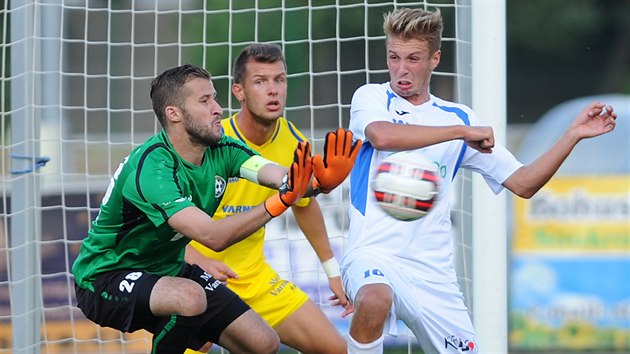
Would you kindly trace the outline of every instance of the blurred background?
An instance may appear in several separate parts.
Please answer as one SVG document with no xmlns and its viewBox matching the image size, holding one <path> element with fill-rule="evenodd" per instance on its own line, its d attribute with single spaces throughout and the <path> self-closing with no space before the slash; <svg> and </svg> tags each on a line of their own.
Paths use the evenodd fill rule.
<svg viewBox="0 0 630 354">
<path fill-rule="evenodd" d="M 630 144 L 630 20 L 630 1 L 622 0 L 595 1 L 533 0 L 507 0 L 507 31 L 508 143 L 521 161 L 528 163 L 545 151 L 562 133 L 577 113 L 590 102 L 597 100 L 613 105 L 619 114 L 617 130 L 605 137 L 582 142 L 558 172 L 557 176 L 536 196 L 528 201 L 511 198 L 508 233 L 511 237 L 509 314 L 510 322 L 510 347 L 516 350 L 549 352 L 554 351 L 630 351 Z"/>
<path fill-rule="evenodd" d="M 559 104 L 574 98 L 598 94 L 619 93 L 630 94 L 630 0 L 507 0 L 508 122 L 512 124 L 536 123 L 543 114 Z"/>
</svg>

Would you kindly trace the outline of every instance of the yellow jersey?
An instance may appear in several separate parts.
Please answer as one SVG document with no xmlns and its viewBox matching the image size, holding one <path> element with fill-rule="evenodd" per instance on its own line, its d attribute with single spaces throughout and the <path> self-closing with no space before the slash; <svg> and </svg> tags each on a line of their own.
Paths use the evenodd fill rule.
<svg viewBox="0 0 630 354">
<path fill-rule="evenodd" d="M 298 142 L 306 140 L 303 134 L 290 122 L 283 117 L 277 119 L 276 129 L 270 140 L 261 145 L 257 145 L 248 140 L 236 125 L 236 114 L 222 120 L 224 134 L 239 139 L 258 152 L 265 158 L 287 167 L 292 163 L 295 149 Z M 226 264 L 243 279 L 255 274 L 261 269 L 265 262 L 263 250 L 265 230 L 263 226 L 250 236 L 220 252 L 216 252 L 192 240 L 191 245 L 205 256 L 221 261 Z M 231 178 L 218 208 L 213 217 L 216 220 L 238 213 L 246 211 L 262 203 L 278 191 L 265 187 L 241 178 Z M 310 199 L 304 198 L 296 204 L 302 206 L 308 205 Z"/>
</svg>

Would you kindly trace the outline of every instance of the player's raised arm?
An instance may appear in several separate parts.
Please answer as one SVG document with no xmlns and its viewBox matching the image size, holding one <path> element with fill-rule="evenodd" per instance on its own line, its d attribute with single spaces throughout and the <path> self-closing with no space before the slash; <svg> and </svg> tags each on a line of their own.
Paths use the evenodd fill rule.
<svg viewBox="0 0 630 354">
<path fill-rule="evenodd" d="M 403 125 L 384 121 L 376 121 L 369 124 L 366 128 L 365 133 L 372 146 L 378 150 L 399 151 L 413 150 L 448 141 L 461 139 L 469 146 L 483 153 L 491 153 L 495 143 L 494 135 L 492 127 L 486 126 L 469 126 L 463 125 L 441 126 L 428 126 L 412 124 L 407 124 Z"/>
<path fill-rule="evenodd" d="M 301 142 L 295 150 L 294 159 L 287 174 L 282 174 L 286 169 L 272 163 L 265 164 L 258 172 L 258 181 L 272 187 L 279 184 L 279 192 L 268 199 L 262 204 L 232 217 L 215 221 L 198 207 L 188 207 L 173 215 L 168 221 L 170 226 L 177 231 L 215 251 L 221 251 L 245 238 L 264 225 L 272 218 L 280 215 L 301 198 L 309 188 L 312 172 L 310 146 L 309 142 Z"/>
<path fill-rule="evenodd" d="M 568 156 L 576 145 L 583 139 L 595 137 L 613 131 L 615 127 L 617 115 L 612 107 L 598 102 L 594 102 L 587 106 L 580 112 L 555 145 L 530 164 L 522 167 L 513 174 L 503 183 L 505 187 L 517 195 L 524 198 L 530 198 L 548 182 Z"/>
</svg>

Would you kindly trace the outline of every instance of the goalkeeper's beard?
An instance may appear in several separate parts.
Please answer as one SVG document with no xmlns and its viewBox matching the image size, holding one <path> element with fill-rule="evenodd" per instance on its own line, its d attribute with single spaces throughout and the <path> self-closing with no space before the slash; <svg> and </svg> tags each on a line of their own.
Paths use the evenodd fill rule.
<svg viewBox="0 0 630 354">
<path fill-rule="evenodd" d="M 215 146 L 222 137 L 222 129 L 219 129 L 218 133 L 213 132 L 212 126 L 208 127 L 207 125 L 201 124 L 197 121 L 185 110 L 183 110 L 184 121 L 186 132 L 188 133 L 189 139 L 191 143 L 196 145 L 211 146 Z"/>
</svg>

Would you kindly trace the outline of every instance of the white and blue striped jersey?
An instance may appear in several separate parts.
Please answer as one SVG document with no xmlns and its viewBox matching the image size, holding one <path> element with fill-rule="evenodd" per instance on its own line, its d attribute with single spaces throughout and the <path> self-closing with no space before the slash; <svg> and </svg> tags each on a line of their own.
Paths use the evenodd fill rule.
<svg viewBox="0 0 630 354">
<path fill-rule="evenodd" d="M 371 184 L 378 164 L 393 152 L 375 150 L 365 135 L 365 129 L 372 122 L 378 121 L 429 126 L 484 125 L 469 108 L 463 105 L 446 101 L 431 95 L 429 101 L 418 106 L 413 105 L 405 99 L 395 94 L 388 83 L 364 85 L 357 90 L 352 99 L 350 124 L 349 128 L 357 139 L 363 139 L 364 143 L 355 163 L 351 176 L 349 238 L 346 250 L 345 262 L 366 253 L 383 258 L 398 265 L 403 270 L 411 270 L 423 279 L 435 282 L 448 282 L 457 281 L 453 263 L 453 243 L 451 231 L 451 211 L 453 180 L 461 167 L 481 173 L 494 193 L 499 193 L 503 188 L 502 183 L 522 165 L 504 146 L 495 145 L 492 154 L 483 154 L 469 147 L 461 139 L 444 142 L 417 150 L 437 165 L 440 177 L 439 195 L 430 212 L 424 217 L 415 221 L 399 221 L 385 213 L 376 203 Z"/>
</svg>

